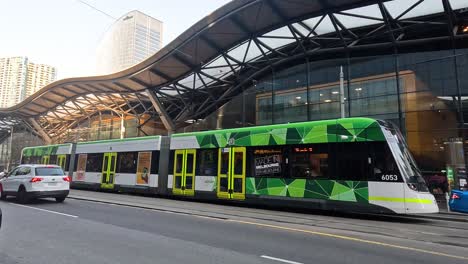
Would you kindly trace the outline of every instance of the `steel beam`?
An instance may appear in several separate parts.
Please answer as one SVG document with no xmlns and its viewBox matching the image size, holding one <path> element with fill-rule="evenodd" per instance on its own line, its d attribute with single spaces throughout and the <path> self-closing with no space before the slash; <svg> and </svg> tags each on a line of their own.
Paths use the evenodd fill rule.
<svg viewBox="0 0 468 264">
<path fill-rule="evenodd" d="M 52 142 L 51 138 L 49 136 L 39 124 L 34 118 L 29 118 L 28 120 L 29 122 L 34 128 L 45 142 L 47 144 L 51 144 Z"/>
<path fill-rule="evenodd" d="M 146 92 L 152 103 L 154 108 L 158 114 L 163 124 L 167 130 L 169 135 L 175 132 L 175 125 L 171 118 L 166 111 L 164 107 L 161 103 L 159 99 L 154 93 L 149 90 L 146 91 Z"/>
</svg>

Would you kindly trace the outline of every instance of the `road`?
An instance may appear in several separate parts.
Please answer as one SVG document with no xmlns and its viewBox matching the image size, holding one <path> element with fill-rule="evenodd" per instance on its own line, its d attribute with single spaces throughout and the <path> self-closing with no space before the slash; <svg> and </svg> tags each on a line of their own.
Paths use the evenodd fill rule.
<svg viewBox="0 0 468 264">
<path fill-rule="evenodd" d="M 72 263 L 269 263 L 273 264 L 277 263 L 380 263 L 468 263 L 468 254 L 464 238 L 451 235 L 453 243 L 440 243 L 436 240 L 431 241 L 430 237 L 442 237 L 436 233 L 449 228 L 437 222 L 426 223 L 410 221 L 402 222 L 327 216 L 311 216 L 319 225 L 305 225 L 292 222 L 276 221 L 254 218 L 250 215 L 242 215 L 243 208 L 237 208 L 237 217 L 220 217 L 208 214 L 192 214 L 180 209 L 170 210 L 156 210 L 70 199 L 61 204 L 45 199 L 21 206 L 10 199 L 0 203 L 5 218 L 0 233 L 0 264 L 32 263 L 37 264 Z M 207 208 L 212 211 L 214 205 L 159 199 L 157 203 L 182 204 L 192 208 Z M 399 226 L 401 230 L 413 229 L 421 233 L 418 237 L 401 238 L 392 234 Z M 267 215 L 266 210 L 247 208 L 246 211 L 258 211 Z M 382 231 L 376 234 L 373 230 L 380 226 Z M 465 228 L 463 223 L 458 223 L 456 228 Z M 291 213 L 280 213 L 285 216 Z M 460 247 L 456 243 L 464 243 Z"/>
</svg>

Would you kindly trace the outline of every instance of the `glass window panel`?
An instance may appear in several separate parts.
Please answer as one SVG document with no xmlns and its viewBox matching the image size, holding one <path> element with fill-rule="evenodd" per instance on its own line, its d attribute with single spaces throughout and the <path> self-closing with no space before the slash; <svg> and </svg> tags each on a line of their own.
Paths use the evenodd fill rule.
<svg viewBox="0 0 468 264">
<path fill-rule="evenodd" d="M 218 161 L 217 162 L 218 149 L 205 149 L 203 150 L 198 150 L 197 153 L 197 161 L 198 165 L 196 169 L 197 171 L 197 175 L 208 176 L 215 176 L 217 175 L 217 171 Z"/>
<path fill-rule="evenodd" d="M 222 153 L 221 154 L 221 174 L 226 174 L 228 173 L 229 163 L 229 152 L 224 152 Z"/>
<path fill-rule="evenodd" d="M 193 170 L 194 154 L 190 153 L 187 153 L 186 156 L 186 173 L 188 174 L 192 174 L 193 172 Z"/>
<path fill-rule="evenodd" d="M 291 176 L 295 178 L 309 178 L 313 179 L 322 178 L 329 178 L 328 149 L 328 144 L 316 144 L 314 145 L 298 145 L 292 147 L 290 163 L 292 170 Z"/>
<path fill-rule="evenodd" d="M 276 49 L 292 43 L 296 42 L 295 38 L 291 37 L 292 38 L 272 38 L 260 37 L 259 40 L 272 49 Z M 267 50 L 270 51 L 266 53 L 268 53 L 271 51 Z"/>
<path fill-rule="evenodd" d="M 102 172 L 103 164 L 103 155 L 102 153 L 98 153 L 96 154 L 89 154 L 87 155 L 86 166 L 86 172 Z M 106 165 L 105 170 L 107 170 L 107 166 Z"/>
<path fill-rule="evenodd" d="M 117 172 L 122 173 L 136 173 L 137 169 L 137 166 L 138 152 L 124 152 L 122 153 L 118 153 L 118 165 Z M 113 166 L 113 161 L 110 162 L 112 162 L 111 166 Z"/>
<path fill-rule="evenodd" d="M 177 154 L 176 157 L 176 169 L 175 173 L 179 174 L 182 173 L 183 161 L 183 154 Z"/>
<path fill-rule="evenodd" d="M 451 6 L 453 10 L 459 9 L 466 8 L 468 7 L 468 2 L 464 0 L 449 0 Z"/>
</svg>

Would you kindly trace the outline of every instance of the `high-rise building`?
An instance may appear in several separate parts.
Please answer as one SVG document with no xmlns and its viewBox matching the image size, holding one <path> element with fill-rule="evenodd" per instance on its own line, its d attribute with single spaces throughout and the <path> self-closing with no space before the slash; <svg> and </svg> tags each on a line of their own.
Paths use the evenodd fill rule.
<svg viewBox="0 0 468 264">
<path fill-rule="evenodd" d="M 9 107 L 17 104 L 41 88 L 52 82 L 56 79 L 56 69 L 50 66 L 41 64 L 35 64 L 29 61 L 27 57 L 21 56 L 23 57 L 12 57 L 0 58 L 0 108 Z"/>
<path fill-rule="evenodd" d="M 31 95 L 43 87 L 52 82 L 56 80 L 56 68 L 48 65 L 42 64 L 28 63 L 27 79 L 25 95 L 25 98 Z"/>
<path fill-rule="evenodd" d="M 162 45 L 163 22 L 149 16 L 139 11 L 134 10 L 128 13 L 117 20 L 108 30 L 101 41 L 97 51 L 97 70 L 98 74 L 108 74 L 120 71 L 136 64 L 144 60 L 158 51 Z"/>
</svg>

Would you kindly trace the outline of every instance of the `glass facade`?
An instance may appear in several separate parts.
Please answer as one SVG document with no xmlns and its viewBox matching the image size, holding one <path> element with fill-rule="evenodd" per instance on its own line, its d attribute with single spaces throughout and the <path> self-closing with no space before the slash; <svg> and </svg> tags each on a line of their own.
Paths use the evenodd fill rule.
<svg viewBox="0 0 468 264">
<path fill-rule="evenodd" d="M 160 21 L 138 11 L 131 11 L 120 18 L 112 25 L 103 37 L 97 51 L 97 68 L 98 74 L 108 74 L 123 70 L 136 64 L 144 60 L 153 55 L 162 48 L 163 23 Z"/>
<path fill-rule="evenodd" d="M 468 116 L 468 49 L 448 50 L 406 53 L 374 56 L 355 56 L 351 54 L 349 58 L 312 61 L 305 59 L 287 67 L 273 69 L 259 80 L 252 80 L 252 85 L 244 88 L 243 92 L 228 103 L 207 117 L 185 128 L 181 132 L 294 122 L 339 118 L 341 109 L 340 102 L 340 68 L 344 69 L 344 81 L 345 117 L 368 117 L 390 121 L 397 125 L 406 137 L 410 148 L 419 165 L 426 174 L 438 174 L 451 164 L 455 165 L 448 154 L 448 145 L 452 142 L 468 142 L 465 133 L 465 120 Z M 465 166 L 465 157 L 460 161 L 455 166 Z M 464 157 L 467 149 L 461 148 Z"/>
</svg>

